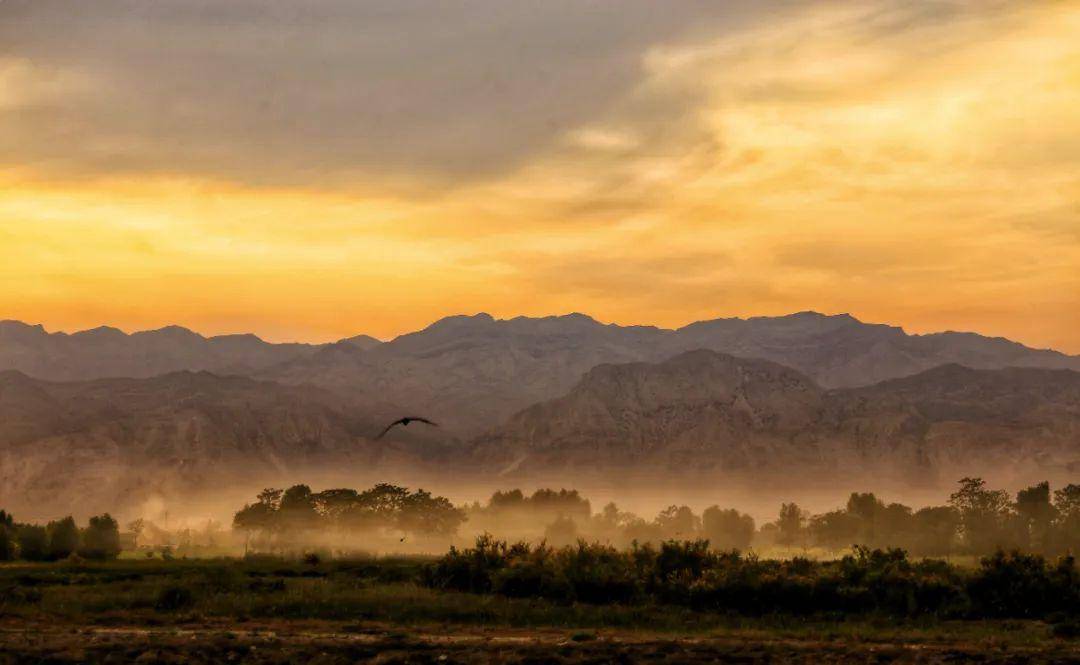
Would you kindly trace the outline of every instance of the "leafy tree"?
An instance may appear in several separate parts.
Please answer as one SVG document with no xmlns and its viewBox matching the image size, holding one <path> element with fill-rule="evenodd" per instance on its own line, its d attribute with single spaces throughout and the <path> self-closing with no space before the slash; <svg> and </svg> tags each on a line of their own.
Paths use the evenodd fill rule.
<svg viewBox="0 0 1080 665">
<path fill-rule="evenodd" d="M 745 550 L 750 547 L 755 531 L 755 523 L 751 516 L 739 513 L 736 509 L 721 509 L 715 505 L 706 509 L 702 515 L 702 534 L 714 549 L 723 550 Z"/>
<path fill-rule="evenodd" d="M 320 517 L 314 496 L 309 486 L 305 485 L 296 485 L 289 488 L 282 494 L 277 510 L 277 521 L 280 528 L 293 533 L 300 531 L 317 528 L 319 525 Z"/>
<path fill-rule="evenodd" d="M 545 528 L 544 537 L 545 541 L 549 544 L 556 547 L 561 547 L 569 545 L 577 541 L 578 537 L 578 528 L 576 523 L 572 518 L 565 516 L 559 516 L 550 524 Z"/>
<path fill-rule="evenodd" d="M 1070 484 L 1065 487 L 1054 492 L 1054 504 L 1056 516 L 1053 533 L 1054 533 L 1055 548 L 1059 551 L 1072 551 L 1080 554 L 1080 484 Z"/>
<path fill-rule="evenodd" d="M 87 528 L 82 531 L 82 543 L 78 550 L 79 554 L 87 559 L 110 560 L 118 557 L 121 551 L 118 522 L 107 513 L 103 515 L 90 518 Z"/>
<path fill-rule="evenodd" d="M 1020 524 L 1021 546 L 1044 552 L 1051 542 L 1052 536 L 1051 532 L 1054 521 L 1057 516 L 1057 509 L 1051 502 L 1051 494 L 1048 482 L 1045 481 L 1018 492 L 1015 508 Z"/>
<path fill-rule="evenodd" d="M 142 518 L 137 518 L 127 524 L 127 529 L 132 535 L 133 545 L 138 546 L 138 542 L 142 534 L 146 527 L 146 521 Z"/>
<path fill-rule="evenodd" d="M 11 528 L 15 527 L 15 522 L 13 516 L 9 513 L 2 509 L 0 509 L 0 526 Z"/>
<path fill-rule="evenodd" d="M 24 524 L 17 527 L 16 536 L 18 541 L 20 558 L 30 561 L 43 561 L 49 559 L 49 548 L 48 535 L 44 526 Z"/>
<path fill-rule="evenodd" d="M 952 552 L 954 547 L 960 522 L 960 516 L 956 509 L 950 506 L 926 507 L 916 511 L 912 517 L 912 534 L 911 549 L 913 553 L 925 556 L 946 556 Z"/>
<path fill-rule="evenodd" d="M 862 523 L 858 515 L 846 510 L 834 510 L 811 518 L 809 524 L 809 531 L 814 543 L 819 546 L 834 550 L 850 547 L 865 542 L 860 539 L 860 535 Z"/>
<path fill-rule="evenodd" d="M 677 539 L 688 540 L 696 536 L 701 527 L 701 519 L 687 506 L 678 506 L 672 505 L 660 512 L 656 518 L 655 523 L 665 539 Z"/>
<path fill-rule="evenodd" d="M 79 530 L 72 517 L 69 516 L 60 520 L 49 522 L 46 528 L 48 539 L 48 559 L 53 560 L 65 559 L 76 552 L 79 546 Z"/>
<path fill-rule="evenodd" d="M 1003 490 L 988 490 L 983 479 L 966 477 L 960 481 L 960 488 L 950 496 L 949 503 L 959 512 L 961 535 L 969 551 L 976 553 L 987 553 L 1011 544 L 1008 529 L 1010 502 L 1008 493 Z"/>
<path fill-rule="evenodd" d="M 10 561 L 16 559 L 16 544 L 13 531 L 13 528 L 3 523 L 0 523 L 0 561 Z"/>
<path fill-rule="evenodd" d="M 806 514 L 794 503 L 784 503 L 781 507 L 779 517 L 776 524 L 777 528 L 776 542 L 781 545 L 790 546 L 802 543 L 804 538 L 804 525 L 806 521 Z"/>
<path fill-rule="evenodd" d="M 463 511 L 455 506 L 445 497 L 434 497 L 427 491 L 419 490 L 405 496 L 400 503 L 397 518 L 397 527 L 403 531 L 421 535 L 452 535 L 466 519 Z"/>
</svg>

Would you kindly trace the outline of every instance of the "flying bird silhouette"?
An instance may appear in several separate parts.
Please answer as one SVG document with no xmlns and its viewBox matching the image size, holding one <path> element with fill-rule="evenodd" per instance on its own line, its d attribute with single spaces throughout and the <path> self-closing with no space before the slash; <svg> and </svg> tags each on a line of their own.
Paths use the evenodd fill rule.
<svg viewBox="0 0 1080 665">
<path fill-rule="evenodd" d="M 389 424 L 385 428 L 376 438 L 377 441 L 382 438 L 393 428 L 398 425 L 407 426 L 413 421 L 424 423 L 431 426 L 438 427 L 438 424 L 428 419 L 420 417 L 403 417 Z"/>
</svg>

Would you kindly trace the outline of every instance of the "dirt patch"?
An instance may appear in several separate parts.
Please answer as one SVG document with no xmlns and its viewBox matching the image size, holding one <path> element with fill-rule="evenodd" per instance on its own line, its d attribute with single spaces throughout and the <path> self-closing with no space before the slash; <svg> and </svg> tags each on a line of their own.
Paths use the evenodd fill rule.
<svg viewBox="0 0 1080 665">
<path fill-rule="evenodd" d="M 975 661 L 986 663 L 1080 663 L 1080 644 L 1061 642 L 1035 648 L 953 644 L 897 644 L 844 641 L 753 638 L 738 636 L 667 638 L 626 633 L 591 633 L 583 640 L 579 633 L 560 631 L 453 630 L 412 633 L 406 630 L 359 626 L 281 623 L 236 629 L 215 625 L 173 628 L 117 627 L 104 628 L 25 626 L 17 628 L 9 625 L 0 631 L 0 663 L 48 662 L 53 663 L 117 662 L 160 663 L 381 663 L 485 664 L 490 663 L 704 663 L 725 662 L 748 663 L 781 662 L 818 663 L 949 663 Z"/>
</svg>

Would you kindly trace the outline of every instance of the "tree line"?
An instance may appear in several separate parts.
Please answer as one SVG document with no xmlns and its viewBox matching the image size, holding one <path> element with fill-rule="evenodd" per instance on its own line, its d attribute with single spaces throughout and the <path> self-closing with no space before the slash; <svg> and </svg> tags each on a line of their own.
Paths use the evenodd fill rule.
<svg viewBox="0 0 1080 665">
<path fill-rule="evenodd" d="M 234 515 L 233 528 L 248 535 L 248 547 L 272 551 L 324 539 L 328 536 L 345 536 L 377 533 L 383 535 L 399 533 L 414 536 L 452 536 L 466 519 L 463 510 L 454 506 L 449 500 L 421 489 L 414 491 L 395 485 L 383 483 L 362 491 L 351 489 L 330 489 L 314 493 L 308 485 L 296 485 L 283 490 L 272 488 L 263 490 L 254 502 L 245 506 Z"/>
<path fill-rule="evenodd" d="M 875 547 L 899 547 L 922 556 L 942 556 L 957 553 L 982 555 L 1001 549 L 1015 549 L 1052 555 L 1080 550 L 1080 485 L 1071 484 L 1052 492 L 1048 482 L 1042 482 L 1022 490 L 1013 497 L 1005 490 L 989 488 L 981 478 L 963 478 L 946 505 L 926 507 L 915 511 L 899 503 L 885 503 L 871 493 L 853 493 L 843 508 L 817 515 L 808 515 L 795 504 L 784 504 L 776 521 L 763 527 L 765 538 L 784 546 L 817 546 L 834 550 L 857 544 Z"/>
<path fill-rule="evenodd" d="M 550 545 L 563 546 L 581 539 L 625 547 L 635 543 L 660 543 L 670 540 L 707 540 L 715 550 L 747 550 L 753 547 L 820 548 L 831 551 L 843 551 L 854 545 L 901 548 L 917 556 L 946 556 L 952 554 L 987 554 L 1003 548 L 1055 555 L 1080 550 L 1080 485 L 1070 484 L 1053 492 L 1046 481 L 1017 492 L 1014 497 L 1004 490 L 989 488 L 981 478 L 963 478 L 947 504 L 916 509 L 899 503 L 886 503 L 872 493 L 852 493 L 844 506 L 821 514 L 810 514 L 794 503 L 783 503 L 777 518 L 758 527 L 752 517 L 735 509 L 713 505 L 699 514 L 686 505 L 671 505 L 649 520 L 621 510 L 612 502 L 594 514 L 588 501 L 573 490 L 539 490 L 530 497 L 517 490 L 495 493 L 484 506 L 476 502 L 465 510 L 471 524 L 488 533 L 521 536 L 513 531 L 516 524 L 544 524 L 542 536 Z"/>
<path fill-rule="evenodd" d="M 73 556 L 96 560 L 114 560 L 121 552 L 120 532 L 117 522 L 108 513 L 90 518 L 86 527 L 79 528 L 71 516 L 49 522 L 45 525 L 17 522 L 10 513 L 0 509 L 0 561 L 22 560 L 31 561 L 55 561 L 67 559 Z"/>
</svg>

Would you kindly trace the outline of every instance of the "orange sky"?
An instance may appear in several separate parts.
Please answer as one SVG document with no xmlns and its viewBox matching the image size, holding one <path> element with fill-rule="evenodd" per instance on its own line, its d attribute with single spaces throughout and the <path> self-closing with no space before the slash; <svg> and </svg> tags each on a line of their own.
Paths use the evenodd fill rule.
<svg viewBox="0 0 1080 665">
<path fill-rule="evenodd" d="M 583 311 L 605 321 L 673 326 L 716 316 L 779 314 L 811 309 L 904 326 L 908 331 L 971 330 L 1080 354 L 1080 38 L 1080 2 L 962 3 L 949 15 L 907 15 L 902 2 L 818 3 L 671 27 L 661 39 L 630 28 L 593 60 L 543 72 L 534 85 L 561 85 L 557 99 L 528 96 L 488 121 L 486 111 L 516 93 L 497 86 L 440 91 L 446 117 L 385 116 L 354 125 L 346 120 L 352 98 L 326 100 L 328 84 L 273 98 L 287 111 L 293 105 L 314 119 L 305 126 L 206 90 L 136 85 L 170 72 L 126 69 L 125 36 L 103 41 L 98 56 L 70 59 L 33 32 L 33 14 L 15 16 L 27 36 L 0 54 L 0 315 L 67 330 L 110 324 L 129 330 L 178 323 L 206 333 L 253 331 L 273 340 L 328 340 L 363 332 L 386 338 L 422 326 L 443 315 L 487 311 L 499 317 Z M 602 92 L 582 73 L 593 65 L 597 81 L 620 81 Z M 469 75 L 488 61 L 480 54 L 460 66 Z M 627 63 L 609 72 L 612 52 Z M 223 46 L 196 42 L 197 53 Z M 247 117 L 259 132 L 242 134 Z"/>
</svg>

